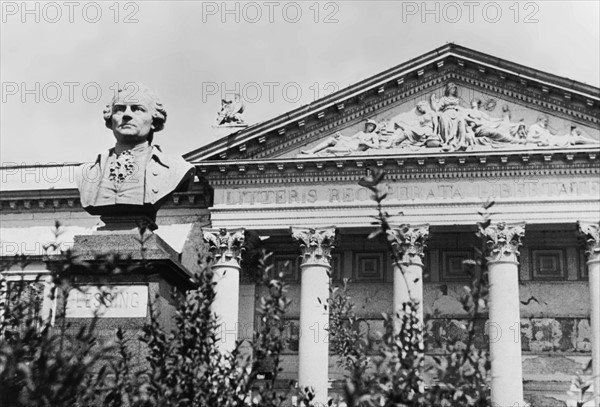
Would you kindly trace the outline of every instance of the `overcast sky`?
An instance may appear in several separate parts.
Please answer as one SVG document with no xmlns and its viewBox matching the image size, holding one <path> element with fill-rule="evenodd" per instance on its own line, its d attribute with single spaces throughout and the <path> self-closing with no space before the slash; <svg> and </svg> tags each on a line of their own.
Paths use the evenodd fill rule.
<svg viewBox="0 0 600 407">
<path fill-rule="evenodd" d="M 25 11 L 21 2 L 2 1 L 1 50 L 0 61 L 2 89 L 0 160 L 2 165 L 90 161 L 102 150 L 114 144 L 112 133 L 103 126 L 102 110 L 112 96 L 116 84 L 139 81 L 157 90 L 169 113 L 165 130 L 155 135 L 155 143 L 170 153 L 183 154 L 214 140 L 211 126 L 220 107 L 221 98 L 239 90 L 246 99 L 246 121 L 254 123 L 266 120 L 451 42 L 518 63 L 596 86 L 600 85 L 600 16 L 599 1 L 517 1 L 427 2 L 427 11 L 420 2 L 383 1 L 287 2 L 228 2 L 225 9 L 223 2 L 180 1 L 90 2 L 29 2 Z"/>
</svg>

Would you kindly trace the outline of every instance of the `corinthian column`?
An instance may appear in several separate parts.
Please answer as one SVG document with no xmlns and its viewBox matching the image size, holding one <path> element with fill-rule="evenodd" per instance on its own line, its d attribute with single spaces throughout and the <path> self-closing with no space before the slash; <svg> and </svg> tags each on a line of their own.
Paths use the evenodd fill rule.
<svg viewBox="0 0 600 407">
<path fill-rule="evenodd" d="M 423 321 L 423 263 L 424 251 L 429 235 L 429 224 L 415 226 L 405 225 L 392 229 L 388 232 L 388 238 L 397 249 L 399 264 L 394 264 L 393 286 L 393 310 L 395 318 L 402 315 L 403 311 L 403 304 L 411 300 L 418 303 L 417 313 L 422 325 Z"/>
<path fill-rule="evenodd" d="M 592 367 L 593 381 L 594 401 L 593 405 L 600 406 L 600 307 L 600 223 L 588 223 L 580 222 L 579 227 L 582 237 L 586 244 L 586 249 L 589 285 L 591 304 L 590 317 L 592 332 Z"/>
<path fill-rule="evenodd" d="M 520 331 L 520 309 L 518 281 L 518 264 L 519 248 L 525 233 L 525 224 L 516 224 L 508 225 L 502 222 L 488 227 L 482 233 L 486 240 L 487 249 L 485 254 L 488 264 L 489 286 L 489 329 L 494 329 L 494 335 L 490 335 L 491 370 L 492 375 L 491 392 L 492 405 L 500 407 L 509 407 L 524 405 L 523 396 L 521 348 Z"/>
<path fill-rule="evenodd" d="M 239 329 L 238 313 L 239 309 L 239 289 L 241 252 L 244 244 L 244 229 L 228 230 L 223 228 L 217 231 L 204 231 L 204 241 L 209 244 L 209 249 L 214 259 L 212 268 L 215 285 L 215 298 L 211 309 L 217 315 L 217 320 L 220 324 L 220 331 L 219 348 L 223 351 L 232 351 L 235 347 Z"/>
<path fill-rule="evenodd" d="M 327 273 L 330 269 L 331 250 L 335 236 L 335 227 L 321 229 L 291 228 L 292 237 L 300 243 L 301 257 L 300 331 L 299 352 L 299 368 L 298 379 L 300 388 L 313 387 L 315 391 L 315 402 L 326 405 L 328 394 L 328 350 L 327 329 L 329 321 L 329 313 L 325 306 L 329 297 L 329 278 Z"/>
</svg>

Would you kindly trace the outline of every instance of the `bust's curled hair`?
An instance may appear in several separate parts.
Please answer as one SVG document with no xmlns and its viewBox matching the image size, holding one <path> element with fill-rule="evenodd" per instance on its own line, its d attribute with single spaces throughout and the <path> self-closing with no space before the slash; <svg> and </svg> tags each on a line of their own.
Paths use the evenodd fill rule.
<svg viewBox="0 0 600 407">
<path fill-rule="evenodd" d="M 151 89 L 144 85 L 136 83 L 127 83 L 124 87 L 119 89 L 109 104 L 107 104 L 103 111 L 103 117 L 107 128 L 112 129 L 112 117 L 114 104 L 122 97 L 126 101 L 136 102 L 134 101 L 149 100 L 150 102 L 148 108 L 150 109 L 153 119 L 154 132 L 161 131 L 164 127 L 167 117 L 167 113 L 165 107 L 160 101 L 157 94 Z"/>
</svg>

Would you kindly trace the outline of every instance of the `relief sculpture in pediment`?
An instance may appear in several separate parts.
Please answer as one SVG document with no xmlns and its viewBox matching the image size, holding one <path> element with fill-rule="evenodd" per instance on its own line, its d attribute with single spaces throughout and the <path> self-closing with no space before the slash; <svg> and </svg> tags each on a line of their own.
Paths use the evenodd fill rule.
<svg viewBox="0 0 600 407">
<path fill-rule="evenodd" d="M 429 108 L 429 104 L 424 101 L 419 101 L 415 107 L 412 118 L 406 118 L 401 115 L 383 124 L 381 132 L 392 132 L 381 145 L 384 148 L 396 148 L 405 146 L 418 147 L 441 147 L 442 140 L 437 131 L 438 127 L 438 121 L 435 113 Z"/>
<path fill-rule="evenodd" d="M 356 152 L 365 151 L 372 148 L 376 149 L 381 147 L 379 136 L 377 129 L 377 122 L 367 119 L 364 130 L 357 133 L 351 136 L 344 136 L 337 131 L 334 136 L 327 139 L 311 149 L 301 151 L 301 154 L 306 155 L 324 154 L 327 155 L 347 155 Z"/>
<path fill-rule="evenodd" d="M 495 101 L 491 99 L 484 104 L 480 98 L 472 99 L 470 107 L 465 106 L 458 94 L 458 86 L 452 82 L 447 84 L 442 97 L 432 94 L 428 101 L 420 101 L 410 111 L 399 114 L 389 119 L 380 121 L 367 120 L 364 130 L 349 136 L 345 136 L 338 132 L 312 148 L 301 151 L 299 156 L 338 156 L 372 154 L 400 153 L 422 151 L 443 151 L 447 152 L 480 150 L 504 148 L 566 147 L 576 145 L 591 144 L 600 145 L 599 141 L 587 135 L 573 123 L 566 134 L 555 134 L 549 128 L 549 118 L 544 115 L 539 115 L 536 122 L 529 126 L 522 120 L 512 121 L 509 105 L 502 106 L 502 117 L 492 117 L 484 111 L 495 107 Z"/>
</svg>

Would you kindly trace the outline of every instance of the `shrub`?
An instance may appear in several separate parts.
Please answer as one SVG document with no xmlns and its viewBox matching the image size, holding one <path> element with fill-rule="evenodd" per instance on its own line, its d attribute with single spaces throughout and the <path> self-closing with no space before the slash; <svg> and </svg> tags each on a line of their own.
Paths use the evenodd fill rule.
<svg viewBox="0 0 600 407">
<path fill-rule="evenodd" d="M 153 308 L 140 338 L 126 339 L 123 330 L 116 329 L 114 344 L 102 345 L 96 342 L 98 315 L 75 330 L 65 317 L 65 308 L 75 274 L 87 273 L 107 276 L 142 270 L 152 262 L 133 263 L 130 258 L 110 254 L 97 257 L 95 262 L 82 262 L 69 250 L 49 261 L 50 299 L 59 303 L 57 315 L 47 318 L 41 315 L 41 300 L 44 295 L 39 282 L 21 281 L 8 284 L 0 275 L 0 315 L 4 316 L 0 326 L 0 406 L 88 406 L 92 405 L 144 407 L 189 406 L 280 406 L 294 386 L 291 382 L 288 393 L 275 391 L 275 382 L 280 371 L 279 356 L 285 345 L 283 316 L 290 302 L 286 297 L 286 286 L 266 263 L 268 257 L 263 253 L 253 258 L 258 284 L 267 287 L 267 295 L 259 301 L 258 314 L 261 323 L 255 332 L 252 343 L 252 357 L 242 355 L 239 341 L 232 353 L 222 353 L 218 347 L 218 322 L 211 308 L 215 296 L 212 270 L 208 266 L 193 277 L 197 287 L 184 294 L 173 292 L 177 307 L 174 330 L 168 332 L 157 322 L 160 310 Z M 140 366 L 133 361 L 131 347 L 147 346 L 147 363 Z M 140 252 L 145 253 L 144 239 L 145 230 L 140 228 Z M 267 369 L 271 380 L 259 381 L 258 375 Z M 26 258 L 16 258 L 15 262 L 25 266 Z M 56 223 L 56 235 L 60 235 L 60 224 Z M 9 269 L 16 264 L 6 264 L 2 269 Z"/>
<path fill-rule="evenodd" d="M 384 313 L 384 331 L 375 356 L 369 353 L 372 344 L 359 332 L 359 321 L 349 294 L 347 280 L 339 287 L 332 288 L 328 305 L 330 309 L 330 331 L 331 347 L 334 353 L 341 356 L 341 363 L 348 372 L 344 390 L 344 399 L 348 406 L 440 407 L 449 406 L 481 407 L 489 405 L 488 375 L 490 366 L 487 350 L 476 349 L 474 343 L 476 318 L 486 305 L 487 289 L 486 267 L 482 249 L 476 249 L 476 260 L 464 262 L 464 267 L 471 277 L 470 284 L 461 300 L 464 310 L 469 314 L 466 345 L 462 349 L 450 342 L 448 354 L 433 357 L 429 367 L 425 367 L 425 359 L 422 327 L 417 314 L 419 304 L 413 300 L 403 304 L 403 314 L 395 316 L 401 323 L 396 323 L 394 318 Z M 389 214 L 383 210 L 382 203 L 387 196 L 381 184 L 385 174 L 380 171 L 373 171 L 371 176 L 366 177 L 359 183 L 372 191 L 377 207 L 375 222 L 377 228 L 369 238 L 380 238 L 386 246 L 396 267 L 400 269 L 406 280 L 405 269 L 400 260 L 402 256 L 394 240 Z M 486 203 L 481 213 L 482 219 L 478 224 L 478 236 L 490 223 L 488 211 L 492 204 Z M 433 376 L 434 380 L 425 380 L 425 374 Z"/>
</svg>

